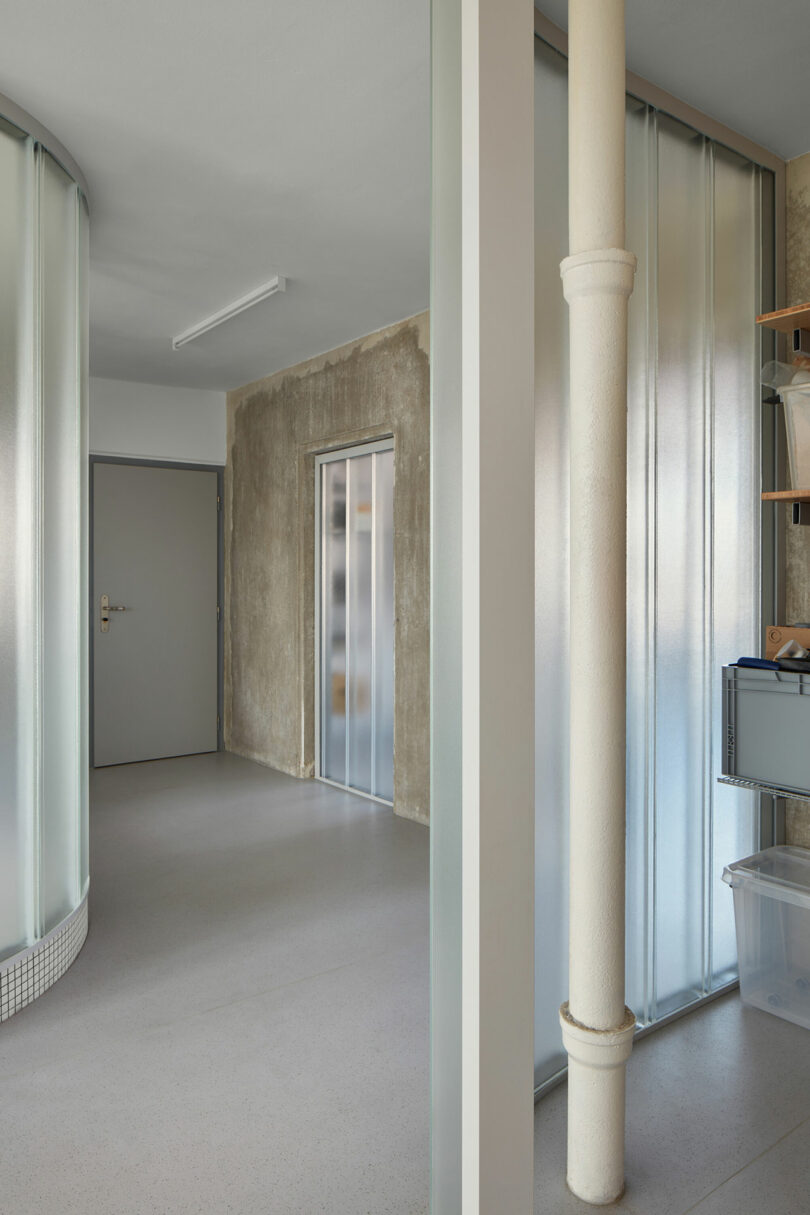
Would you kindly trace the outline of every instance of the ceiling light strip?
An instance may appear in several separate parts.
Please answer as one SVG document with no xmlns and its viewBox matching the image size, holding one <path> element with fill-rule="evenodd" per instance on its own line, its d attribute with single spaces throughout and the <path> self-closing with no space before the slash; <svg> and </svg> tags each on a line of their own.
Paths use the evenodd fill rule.
<svg viewBox="0 0 810 1215">
<path fill-rule="evenodd" d="M 272 295 L 286 290 L 286 279 L 278 274 L 266 283 L 245 295 L 174 337 L 172 341 L 172 349 L 177 350 L 242 312 Z"/>
</svg>

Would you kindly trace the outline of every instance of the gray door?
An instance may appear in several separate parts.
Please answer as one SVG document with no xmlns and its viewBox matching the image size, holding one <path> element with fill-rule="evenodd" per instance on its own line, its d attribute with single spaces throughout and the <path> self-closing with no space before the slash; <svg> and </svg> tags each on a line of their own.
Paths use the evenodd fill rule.
<svg viewBox="0 0 810 1215">
<path fill-rule="evenodd" d="M 93 481 L 93 646 L 94 766 L 102 766 L 217 750 L 218 633 L 217 616 L 217 474 L 213 471 L 95 463 Z M 103 597 L 108 596 L 109 612 L 103 612 Z"/>
</svg>

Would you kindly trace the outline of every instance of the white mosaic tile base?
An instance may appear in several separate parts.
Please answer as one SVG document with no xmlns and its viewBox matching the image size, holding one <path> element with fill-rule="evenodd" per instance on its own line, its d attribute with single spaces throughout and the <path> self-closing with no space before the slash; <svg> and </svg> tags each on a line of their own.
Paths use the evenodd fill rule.
<svg viewBox="0 0 810 1215">
<path fill-rule="evenodd" d="M 88 928 L 87 897 L 66 920 L 34 946 L 0 964 L 0 1022 L 5 1021 L 34 1000 L 56 982 L 74 961 L 86 939 Z"/>
</svg>

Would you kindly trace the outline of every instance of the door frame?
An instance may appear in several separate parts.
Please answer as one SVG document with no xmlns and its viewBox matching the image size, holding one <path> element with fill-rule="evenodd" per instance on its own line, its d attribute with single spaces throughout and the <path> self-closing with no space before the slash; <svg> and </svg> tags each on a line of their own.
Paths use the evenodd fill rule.
<svg viewBox="0 0 810 1215">
<path fill-rule="evenodd" d="M 321 515 L 322 511 L 321 490 L 321 469 L 323 465 L 377 452 L 395 450 L 395 440 L 393 434 L 381 438 L 358 442 L 315 453 L 314 462 L 315 497 L 314 592 L 314 779 L 392 808 L 394 802 L 323 777 L 321 770 L 321 640 L 322 598 L 323 591 L 321 577 L 323 565 Z M 394 664 L 394 706 L 396 702 L 396 664 Z"/>
<path fill-rule="evenodd" d="M 90 767 L 94 769 L 94 663 L 95 583 L 94 558 L 94 469 L 96 464 L 106 464 L 179 470 L 213 472 L 217 474 L 217 604 L 218 608 L 217 627 L 217 751 L 223 751 L 224 653 L 224 465 L 91 454 L 89 458 L 88 518 L 89 524 L 88 562 L 89 692 L 89 749 Z"/>
</svg>

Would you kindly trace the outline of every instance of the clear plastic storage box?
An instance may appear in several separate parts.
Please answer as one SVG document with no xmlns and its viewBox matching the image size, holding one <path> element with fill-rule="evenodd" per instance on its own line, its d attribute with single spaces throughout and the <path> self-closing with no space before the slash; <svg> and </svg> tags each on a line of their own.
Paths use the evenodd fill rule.
<svg viewBox="0 0 810 1215">
<path fill-rule="evenodd" d="M 810 489 L 810 383 L 800 383 L 781 387 L 779 391 L 784 403 L 788 456 L 791 479 L 791 489 Z"/>
<path fill-rule="evenodd" d="M 788 846 L 775 846 L 726 867 L 722 878 L 733 890 L 740 977 L 740 992 L 744 1002 L 810 1029 L 810 850 Z"/>
</svg>

